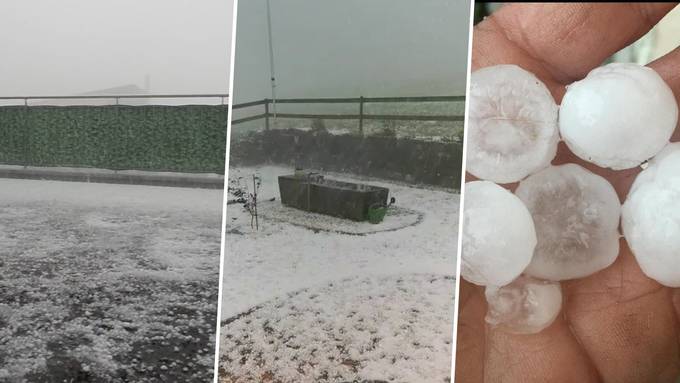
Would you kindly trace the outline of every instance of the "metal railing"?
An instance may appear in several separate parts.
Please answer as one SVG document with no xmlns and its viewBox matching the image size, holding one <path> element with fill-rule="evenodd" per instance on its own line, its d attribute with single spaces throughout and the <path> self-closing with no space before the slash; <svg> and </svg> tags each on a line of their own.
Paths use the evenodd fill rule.
<svg viewBox="0 0 680 383">
<path fill-rule="evenodd" d="M 214 98 L 221 100 L 221 104 L 226 105 L 225 100 L 228 100 L 229 96 L 228 94 L 160 94 L 138 95 L 128 94 L 126 95 L 88 95 L 66 96 L 0 96 L 0 100 L 6 101 L 19 100 L 23 101 L 25 106 L 29 106 L 29 101 L 34 100 L 84 100 L 105 99 L 109 99 L 115 102 L 115 105 L 119 105 L 121 99 L 182 99 L 205 98 Z"/>
<path fill-rule="evenodd" d="M 265 118 L 265 129 L 270 130 L 270 118 L 326 119 L 341 120 L 359 120 L 359 134 L 363 134 L 364 120 L 405 121 L 439 121 L 460 122 L 464 121 L 464 115 L 408 115 L 368 114 L 364 113 L 364 105 L 368 103 L 412 103 L 435 102 L 465 102 L 465 96 L 422 96 L 420 97 L 369 97 L 347 98 L 305 98 L 277 99 L 276 104 L 358 104 L 358 114 L 320 114 L 298 113 L 274 113 L 270 112 L 271 99 L 266 99 L 238 104 L 231 106 L 234 110 L 264 105 L 264 112 L 259 114 L 232 120 L 232 125 Z"/>
</svg>

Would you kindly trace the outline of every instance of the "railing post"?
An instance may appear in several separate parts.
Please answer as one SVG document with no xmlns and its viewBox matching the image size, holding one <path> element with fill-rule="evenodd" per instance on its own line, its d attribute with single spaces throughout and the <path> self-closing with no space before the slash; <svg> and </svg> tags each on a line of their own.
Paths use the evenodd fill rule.
<svg viewBox="0 0 680 383">
<path fill-rule="evenodd" d="M 361 136 L 365 135 L 364 134 L 363 125 L 363 119 L 364 101 L 364 97 L 362 96 L 360 96 L 359 107 L 359 131 Z"/>
<path fill-rule="evenodd" d="M 269 99 L 264 99 L 265 111 L 265 127 L 266 131 L 269 131 L 270 129 L 269 116 Z"/>
<path fill-rule="evenodd" d="M 24 98 L 24 102 L 25 108 L 24 107 L 23 129 L 24 136 L 23 149 L 23 158 L 24 168 L 26 168 L 30 165 L 35 165 L 29 155 L 33 152 L 29 149 L 29 145 L 33 142 L 31 135 L 31 127 L 29 127 L 29 121 L 30 109 L 28 106 L 28 98 Z"/>
</svg>

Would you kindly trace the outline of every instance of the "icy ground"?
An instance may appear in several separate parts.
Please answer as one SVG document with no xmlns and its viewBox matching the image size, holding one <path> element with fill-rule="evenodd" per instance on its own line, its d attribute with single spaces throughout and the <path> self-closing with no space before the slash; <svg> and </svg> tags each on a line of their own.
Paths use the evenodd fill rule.
<svg viewBox="0 0 680 383">
<path fill-rule="evenodd" d="M 313 230 L 317 223 L 310 220 L 309 225 L 273 218 L 264 202 L 260 207 L 260 231 L 250 228 L 250 215 L 237 204 L 228 207 L 226 249 L 223 284 L 220 375 L 222 382 L 391 382 L 448 382 L 450 377 L 451 345 L 459 196 L 453 192 L 416 187 L 329 173 L 328 178 L 362 182 L 388 187 L 400 208 L 422 214 L 422 218 L 394 230 L 381 231 L 382 227 L 392 228 L 389 214 L 384 223 L 376 226 L 376 232 L 349 235 L 327 230 L 329 220 L 323 220 L 323 230 Z M 273 197 L 279 200 L 276 176 L 292 172 L 287 168 L 268 166 L 257 168 L 232 168 L 228 177 L 250 179 L 254 173 L 262 177 L 261 202 Z"/>
<path fill-rule="evenodd" d="M 204 382 L 211 380 L 214 360 L 214 334 L 216 313 L 222 192 L 211 190 L 45 181 L 0 179 L 0 381 L 21 382 L 150 382 L 165 381 Z"/>
</svg>

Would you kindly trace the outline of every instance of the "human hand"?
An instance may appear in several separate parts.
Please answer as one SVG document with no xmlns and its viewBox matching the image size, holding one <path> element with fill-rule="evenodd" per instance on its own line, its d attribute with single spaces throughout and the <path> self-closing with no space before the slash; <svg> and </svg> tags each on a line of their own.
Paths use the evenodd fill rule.
<svg viewBox="0 0 680 383">
<path fill-rule="evenodd" d="M 676 382 L 680 374 L 680 290 L 664 287 L 643 274 L 626 243 L 622 237 L 620 254 L 613 265 L 586 278 L 563 282 L 564 305 L 562 313 L 552 325 L 538 334 L 526 335 L 510 334 L 499 328 L 491 328 L 485 324 L 486 304 L 483 288 L 461 280 L 455 378 L 456 383 L 499 382 L 609 382 L 617 383 Z M 614 4 L 569 3 L 565 4 L 514 4 L 505 6 L 474 28 L 472 47 L 472 70 L 499 64 L 516 64 L 533 73 L 546 84 L 559 104 L 565 92 L 565 86 L 584 77 L 613 53 L 632 43 L 653 27 L 675 4 L 620 3 Z M 640 168 L 617 171 L 600 168 L 578 158 L 561 142 L 553 164 L 576 163 L 606 178 L 614 187 L 622 203 Z M 680 93 L 680 48 L 648 65 L 659 73 L 674 91 L 677 100 Z M 672 141 L 680 141 L 680 129 L 676 129 Z M 507 185 L 513 191 L 517 184 Z"/>
</svg>

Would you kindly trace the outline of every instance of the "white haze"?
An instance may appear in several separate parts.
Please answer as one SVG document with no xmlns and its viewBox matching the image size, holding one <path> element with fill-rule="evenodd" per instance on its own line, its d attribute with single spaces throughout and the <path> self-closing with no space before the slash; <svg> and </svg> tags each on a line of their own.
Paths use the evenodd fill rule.
<svg viewBox="0 0 680 383">
<path fill-rule="evenodd" d="M 469 16 L 469 0 L 271 0 L 275 65 L 279 97 L 331 97 L 420 95 L 461 95 L 465 93 Z M 266 0 L 241 0 L 239 4 L 237 27 L 234 89 L 235 103 L 270 97 L 269 53 L 267 45 Z"/>
<path fill-rule="evenodd" d="M 227 93 L 232 25 L 233 0 L 3 0 L 0 5 L 0 96 L 71 95 L 130 84 L 145 88 L 145 77 L 149 74 L 152 93 Z"/>
</svg>

